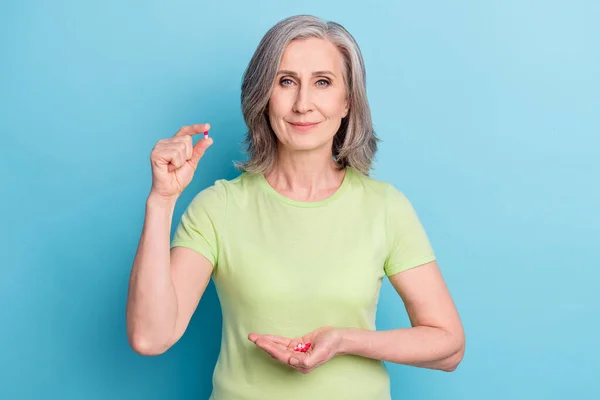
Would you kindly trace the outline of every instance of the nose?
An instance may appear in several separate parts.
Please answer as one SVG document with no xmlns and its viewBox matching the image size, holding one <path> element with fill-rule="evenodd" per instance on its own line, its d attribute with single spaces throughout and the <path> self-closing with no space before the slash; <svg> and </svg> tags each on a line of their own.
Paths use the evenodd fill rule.
<svg viewBox="0 0 600 400">
<path fill-rule="evenodd" d="M 313 106 L 311 102 L 311 94 L 308 85 L 303 85 L 299 87 L 296 96 L 296 100 L 294 104 L 293 111 L 299 113 L 305 113 L 311 110 Z"/>
</svg>

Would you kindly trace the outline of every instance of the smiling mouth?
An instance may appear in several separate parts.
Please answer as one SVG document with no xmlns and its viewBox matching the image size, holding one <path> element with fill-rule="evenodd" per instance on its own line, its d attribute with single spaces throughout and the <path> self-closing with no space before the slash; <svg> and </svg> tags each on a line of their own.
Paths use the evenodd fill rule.
<svg viewBox="0 0 600 400">
<path fill-rule="evenodd" d="M 290 123 L 296 130 L 307 131 L 317 126 L 320 122 L 315 122 L 317 123 Z"/>
</svg>

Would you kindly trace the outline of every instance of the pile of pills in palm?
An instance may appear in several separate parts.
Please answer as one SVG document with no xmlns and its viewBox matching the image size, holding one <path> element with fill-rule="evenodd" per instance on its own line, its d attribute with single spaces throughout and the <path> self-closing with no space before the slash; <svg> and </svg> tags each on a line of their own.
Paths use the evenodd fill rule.
<svg viewBox="0 0 600 400">
<path fill-rule="evenodd" d="M 299 343 L 296 346 L 295 351 L 305 352 L 310 348 L 311 344 L 309 343 L 305 344 Z"/>
</svg>

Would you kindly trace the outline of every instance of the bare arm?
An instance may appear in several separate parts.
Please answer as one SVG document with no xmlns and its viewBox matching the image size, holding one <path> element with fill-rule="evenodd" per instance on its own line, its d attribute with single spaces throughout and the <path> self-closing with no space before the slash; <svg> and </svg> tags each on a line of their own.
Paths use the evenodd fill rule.
<svg viewBox="0 0 600 400">
<path fill-rule="evenodd" d="M 170 232 L 175 201 L 167 201 L 151 195 L 147 200 L 145 222 L 131 273 L 127 306 L 127 331 L 129 342 L 135 351 L 144 355 L 154 355 L 163 353 L 181 338 L 208 284 L 213 266 L 205 257 L 190 249 L 177 247 L 170 251 Z"/>
<path fill-rule="evenodd" d="M 150 157 L 152 168 L 152 189 L 147 199 L 144 224 L 131 272 L 126 309 L 126 319 L 128 340 L 135 351 L 144 355 L 156 355 L 164 352 L 180 339 L 187 327 L 192 316 L 209 281 L 213 266 L 208 259 L 191 249 L 176 247 L 170 250 L 170 233 L 175 204 L 180 194 L 191 181 L 198 164 L 205 151 L 212 143 L 212 139 L 198 141 L 197 145 L 192 145 L 192 135 L 209 130 L 210 124 L 203 124 L 183 127 L 171 138 L 160 140 L 153 149 Z"/>
<path fill-rule="evenodd" d="M 372 331 L 356 329 L 341 329 L 341 354 L 353 354 L 375 359 L 419 367 L 442 370 L 449 372 L 455 370 L 463 358 L 465 347 L 465 336 L 458 313 L 436 262 L 429 263 L 391 276 L 390 281 L 405 303 L 412 327 L 385 331 Z"/>
</svg>

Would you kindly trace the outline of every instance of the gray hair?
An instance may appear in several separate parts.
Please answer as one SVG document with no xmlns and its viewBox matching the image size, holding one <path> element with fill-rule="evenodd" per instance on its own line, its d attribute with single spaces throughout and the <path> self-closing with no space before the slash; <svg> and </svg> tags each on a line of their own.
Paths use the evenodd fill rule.
<svg viewBox="0 0 600 400">
<path fill-rule="evenodd" d="M 332 156 L 340 168 L 350 166 L 364 174 L 369 175 L 379 140 L 376 136 L 372 125 L 371 114 L 366 91 L 366 75 L 363 58 L 357 42 L 343 26 L 334 22 L 327 22 L 312 15 L 296 15 L 282 20 L 275 25 L 264 35 L 248 65 L 243 77 L 241 95 L 242 112 L 248 131 L 244 141 L 249 158 L 246 162 L 235 162 L 238 170 L 250 173 L 266 173 L 274 164 L 277 148 L 277 139 L 266 114 L 274 80 L 285 48 L 292 40 L 314 38 L 327 39 L 338 48 L 343 58 L 346 91 L 349 102 L 349 111 L 346 117 L 342 119 L 340 127 L 333 140 Z"/>
</svg>

